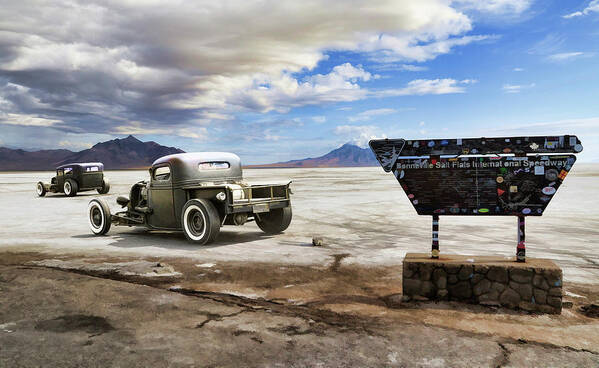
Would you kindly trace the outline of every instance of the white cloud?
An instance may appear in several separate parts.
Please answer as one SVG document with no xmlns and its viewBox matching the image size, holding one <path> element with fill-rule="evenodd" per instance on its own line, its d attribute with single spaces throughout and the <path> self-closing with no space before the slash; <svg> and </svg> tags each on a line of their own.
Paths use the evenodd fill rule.
<svg viewBox="0 0 599 368">
<path fill-rule="evenodd" d="M 354 116 L 349 118 L 349 121 L 353 122 L 358 121 L 368 121 L 372 119 L 372 117 L 376 116 L 387 115 L 392 114 L 397 112 L 397 110 L 396 109 L 388 108 L 382 108 L 378 109 L 373 109 L 364 111 Z"/>
<path fill-rule="evenodd" d="M 407 64 L 386 63 L 388 64 L 375 64 L 371 66 L 372 69 L 380 72 L 399 71 L 408 71 L 415 72 L 424 71 L 428 70 L 428 67 L 419 65 Z"/>
<path fill-rule="evenodd" d="M 400 96 L 411 95 L 442 94 L 462 93 L 466 91 L 462 84 L 470 84 L 475 82 L 475 80 L 469 79 L 458 81 L 454 79 L 445 78 L 447 79 L 435 79 L 431 80 L 421 79 L 414 80 L 408 83 L 406 87 L 397 89 L 390 89 L 378 91 L 374 91 L 373 95 L 380 97 Z"/>
<path fill-rule="evenodd" d="M 551 61 L 558 62 L 570 60 L 575 58 L 592 56 L 591 55 L 593 54 L 582 52 L 567 52 L 563 53 L 558 53 L 550 55 L 547 58 Z"/>
<path fill-rule="evenodd" d="M 392 63 L 400 61 L 410 61 L 423 62 L 433 59 L 442 54 L 450 53 L 455 46 L 462 46 L 479 41 L 496 39 L 499 36 L 480 35 L 446 38 L 431 41 L 430 36 L 416 37 L 409 35 L 401 35 L 397 36 L 384 34 L 373 38 L 362 45 L 362 50 L 373 52 L 372 61 L 387 63 Z"/>
<path fill-rule="evenodd" d="M 358 126 L 354 125 L 342 125 L 336 127 L 335 132 L 336 135 L 340 136 L 346 140 L 346 142 L 350 142 L 364 148 L 368 146 L 369 140 L 379 138 L 384 138 L 386 137 L 379 132 L 377 127 L 369 125 L 362 125 Z"/>
<path fill-rule="evenodd" d="M 505 84 L 501 87 L 505 93 L 519 93 L 524 89 L 529 89 L 535 87 L 535 83 L 531 83 L 527 85 L 519 85 Z"/>
<path fill-rule="evenodd" d="M 409 0 L 390 0 L 374 3 L 367 0 L 358 0 L 350 4 L 323 0 L 301 1 L 279 1 L 275 0 L 214 2 L 210 1 L 179 2 L 164 13 L 164 3 L 152 1 L 92 1 L 84 3 L 58 0 L 50 3 L 39 3 L 25 0 L 4 5 L 1 18 L 3 31 L 0 35 L 0 68 L 7 72 L 17 72 L 43 70 L 48 81 L 28 81 L 28 86 L 52 94 L 55 99 L 68 99 L 69 104 L 59 101 L 70 112 L 83 113 L 92 102 L 98 110 L 107 109 L 107 105 L 119 105 L 118 111 L 110 111 L 110 115 L 137 114 L 141 105 L 150 104 L 155 108 L 229 110 L 241 101 L 248 102 L 242 107 L 262 111 L 270 109 L 281 110 L 313 101 L 307 95 L 322 93 L 316 88 L 303 88 L 304 84 L 326 86 L 334 81 L 318 79 L 328 76 L 316 76 L 306 81 L 293 81 L 292 73 L 311 70 L 325 57 L 328 50 L 343 50 L 384 55 L 386 59 L 419 61 L 430 60 L 458 46 L 489 38 L 484 35 L 466 35 L 472 28 L 471 20 L 445 0 L 426 0 L 415 3 Z M 288 96 L 280 101 L 283 106 L 263 101 L 260 93 L 266 84 L 274 84 Z M 353 84 L 355 80 L 367 80 L 363 74 L 351 75 L 339 70 L 331 75 Z M 58 92 L 70 88 L 53 88 L 56 80 L 76 87 L 74 95 L 62 96 Z M 405 70 L 416 70 L 422 67 L 406 66 Z M 354 100 L 345 95 L 341 100 Z M 60 73 L 70 76 L 63 79 Z"/>
<path fill-rule="evenodd" d="M 0 110 L 0 124 L 13 125 L 27 126 L 34 127 L 50 127 L 63 122 L 61 120 L 44 118 L 35 115 L 25 114 L 5 113 Z"/>
<path fill-rule="evenodd" d="M 93 145 L 92 143 L 88 142 L 82 142 L 67 140 L 60 140 L 58 144 L 59 147 L 72 150 L 84 150 L 92 147 Z"/>
<path fill-rule="evenodd" d="M 312 119 L 315 123 L 317 123 L 321 124 L 326 122 L 326 117 L 324 116 L 313 116 Z"/>
<path fill-rule="evenodd" d="M 512 69 L 514 70 L 512 71 L 517 72 L 521 72 L 525 70 L 522 68 L 517 67 Z"/>
<path fill-rule="evenodd" d="M 520 14 L 529 8 L 533 1 L 534 0 L 488 0 L 484 1 L 480 0 L 455 0 L 452 2 L 464 9 L 470 9 L 483 12 L 498 14 Z"/>
<path fill-rule="evenodd" d="M 310 76 L 300 82 L 287 73 L 277 77 L 263 76 L 244 88 L 240 87 L 227 92 L 227 98 L 230 104 L 245 108 L 266 112 L 273 110 L 285 112 L 294 107 L 332 102 L 353 101 L 365 98 L 368 91 L 360 87 L 359 81 L 368 81 L 374 76 L 360 67 L 355 67 L 348 63 L 335 66 L 329 74 L 318 74 Z"/>
<path fill-rule="evenodd" d="M 201 140 L 207 139 L 208 131 L 206 127 L 191 127 L 174 129 L 170 128 L 159 128 L 161 127 L 148 128 L 138 121 L 134 121 L 114 127 L 109 133 L 121 135 L 170 135 Z"/>
<path fill-rule="evenodd" d="M 599 12 L 599 0 L 592 0 L 586 8 L 581 11 L 577 11 L 563 16 L 563 18 L 567 18 L 566 19 L 580 16 L 587 15 L 593 12 Z"/>
</svg>

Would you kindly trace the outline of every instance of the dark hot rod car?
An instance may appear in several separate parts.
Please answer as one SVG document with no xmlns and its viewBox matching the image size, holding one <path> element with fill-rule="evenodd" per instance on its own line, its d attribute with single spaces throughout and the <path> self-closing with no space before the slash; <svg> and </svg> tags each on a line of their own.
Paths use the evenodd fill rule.
<svg viewBox="0 0 599 368">
<path fill-rule="evenodd" d="M 56 176 L 51 179 L 51 183 L 47 184 L 40 181 L 36 184 L 36 189 L 38 196 L 45 196 L 46 192 L 59 193 L 63 193 L 67 196 L 74 196 L 79 192 L 97 190 L 99 194 L 104 194 L 108 193 L 110 189 L 110 185 L 103 174 L 103 164 L 98 162 L 93 163 L 73 163 L 60 166 L 56 168 Z"/>
<path fill-rule="evenodd" d="M 106 234 L 112 225 L 141 226 L 157 230 L 182 230 L 189 241 L 199 244 L 206 244 L 214 241 L 218 235 L 222 225 L 241 225 L 249 221 L 255 221 L 260 229 L 269 234 L 281 233 L 289 226 L 292 216 L 289 182 L 283 184 L 249 185 L 243 181 L 240 157 L 231 153 L 209 152 L 175 154 L 163 157 L 155 161 L 150 169 L 150 180 L 138 182 L 132 186 L 129 198 L 117 197 L 117 203 L 125 210 L 112 214 L 106 202 L 101 199 L 94 199 L 89 203 L 88 212 L 89 224 L 92 232 L 97 235 Z"/>
</svg>

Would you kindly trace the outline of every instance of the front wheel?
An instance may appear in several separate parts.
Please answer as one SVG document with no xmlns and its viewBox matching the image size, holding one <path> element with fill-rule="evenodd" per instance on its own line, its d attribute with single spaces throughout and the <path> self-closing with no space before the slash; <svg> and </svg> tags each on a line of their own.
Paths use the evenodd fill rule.
<svg viewBox="0 0 599 368">
<path fill-rule="evenodd" d="M 182 216 L 181 218 L 183 231 L 187 239 L 192 242 L 201 245 L 208 244 L 214 241 L 218 236 L 220 229 L 220 216 L 215 206 L 209 200 L 203 199 L 192 199 L 187 201 L 182 210 Z"/>
<path fill-rule="evenodd" d="M 37 195 L 41 197 L 45 196 L 46 192 L 46 190 L 42 182 L 41 181 L 37 183 L 36 189 Z"/>
<path fill-rule="evenodd" d="M 260 229 L 264 232 L 268 234 L 276 234 L 282 232 L 288 228 L 290 224 L 292 217 L 292 211 L 291 207 L 286 207 L 272 210 L 270 212 L 259 214 L 255 218 L 256 223 Z"/>
<path fill-rule="evenodd" d="M 100 194 L 106 194 L 109 192 L 110 188 L 110 184 L 107 179 L 103 179 L 102 186 L 101 188 L 97 189 L 97 192 Z"/>
<path fill-rule="evenodd" d="M 102 235 L 106 234 L 109 230 L 111 226 L 111 215 L 110 210 L 107 204 L 104 200 L 100 199 L 94 199 L 89 202 L 88 209 L 88 219 L 91 231 L 96 235 Z"/>
<path fill-rule="evenodd" d="M 77 182 L 71 179 L 67 179 L 64 184 L 63 186 L 63 190 L 66 196 L 67 196 L 71 197 L 76 195 L 78 190 L 78 186 Z"/>
</svg>

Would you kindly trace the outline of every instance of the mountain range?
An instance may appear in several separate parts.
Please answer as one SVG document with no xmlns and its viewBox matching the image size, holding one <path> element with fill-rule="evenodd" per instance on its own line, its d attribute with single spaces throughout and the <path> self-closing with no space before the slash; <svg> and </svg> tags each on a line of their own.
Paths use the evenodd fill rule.
<svg viewBox="0 0 599 368">
<path fill-rule="evenodd" d="M 309 158 L 277 163 L 260 165 L 252 165 L 247 167 L 263 168 L 299 168 L 322 167 L 350 167 L 375 166 L 379 165 L 373 152 L 369 148 L 364 148 L 348 143 L 322 156 L 314 158 Z"/>
<path fill-rule="evenodd" d="M 163 146 L 153 141 L 143 142 L 130 135 L 123 139 L 116 139 L 98 143 L 90 148 L 77 152 L 62 149 L 58 150 L 44 150 L 31 152 L 18 149 L 12 149 L 0 147 L 0 170 L 51 170 L 63 164 L 77 162 L 103 162 L 106 169 L 120 169 L 143 168 L 150 166 L 152 162 L 158 158 L 166 155 L 185 152 L 177 148 Z"/>
<path fill-rule="evenodd" d="M 106 169 L 135 169 L 149 167 L 153 161 L 162 156 L 185 152 L 179 148 L 163 146 L 153 141 L 143 142 L 130 135 L 123 139 L 115 139 L 99 143 L 90 148 L 77 152 L 64 149 L 51 150 L 29 151 L 0 147 L 0 171 L 8 171 L 13 170 L 18 171 L 51 170 L 63 164 L 77 162 L 103 162 Z M 365 149 L 348 143 L 320 157 L 302 159 L 263 165 L 250 165 L 249 168 L 292 168 L 377 166 L 378 162 L 370 149 Z"/>
</svg>

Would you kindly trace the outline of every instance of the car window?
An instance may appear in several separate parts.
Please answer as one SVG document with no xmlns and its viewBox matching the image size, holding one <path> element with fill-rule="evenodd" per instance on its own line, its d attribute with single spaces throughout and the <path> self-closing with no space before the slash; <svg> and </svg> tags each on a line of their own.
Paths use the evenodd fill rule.
<svg viewBox="0 0 599 368">
<path fill-rule="evenodd" d="M 154 171 L 153 178 L 156 180 L 169 180 L 170 176 L 170 167 L 168 166 L 163 166 L 156 168 Z"/>
<path fill-rule="evenodd" d="M 71 171 L 72 173 L 73 168 L 69 167 L 62 169 L 64 170 L 64 174 L 66 175 L 70 173 Z"/>
<path fill-rule="evenodd" d="M 99 167 L 95 166 L 91 166 L 93 167 L 86 167 L 86 172 L 95 172 L 99 171 Z"/>
<path fill-rule="evenodd" d="M 62 176 L 63 174 L 63 170 L 61 169 L 62 170 L 57 170 L 57 176 Z"/>
<path fill-rule="evenodd" d="M 217 170 L 226 169 L 230 168 L 230 164 L 227 162 L 203 162 L 199 164 L 199 169 L 200 171 L 205 170 Z"/>
</svg>

